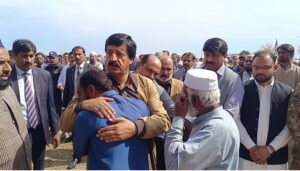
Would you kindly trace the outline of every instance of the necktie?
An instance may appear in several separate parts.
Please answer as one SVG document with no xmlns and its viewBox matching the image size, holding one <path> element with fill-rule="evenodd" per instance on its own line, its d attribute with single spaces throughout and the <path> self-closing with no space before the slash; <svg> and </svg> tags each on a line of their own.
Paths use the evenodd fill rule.
<svg viewBox="0 0 300 171">
<path fill-rule="evenodd" d="M 77 80 L 78 80 L 80 73 L 81 68 L 82 67 L 78 66 L 77 75 Z"/>
<path fill-rule="evenodd" d="M 27 106 L 27 116 L 31 127 L 35 129 L 37 127 L 38 123 L 37 113 L 36 110 L 34 101 L 34 97 L 31 85 L 29 80 L 28 77 L 29 74 L 25 73 L 24 72 L 25 82 L 25 98 Z"/>
<path fill-rule="evenodd" d="M 185 81 L 186 73 L 188 71 L 184 71 L 183 78 L 182 82 L 183 81 L 184 82 Z"/>
</svg>

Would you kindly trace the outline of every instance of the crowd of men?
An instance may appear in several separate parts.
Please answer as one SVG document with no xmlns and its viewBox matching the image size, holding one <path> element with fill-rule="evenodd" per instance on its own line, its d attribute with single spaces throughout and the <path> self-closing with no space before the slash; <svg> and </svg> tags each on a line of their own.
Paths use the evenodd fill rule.
<svg viewBox="0 0 300 171">
<path fill-rule="evenodd" d="M 88 155 L 87 169 L 147 170 L 152 169 L 167 170 L 171 169 L 200 170 L 204 169 L 223 170 L 275 170 L 300 169 L 300 72 L 299 63 L 293 63 L 295 48 L 289 44 L 282 44 L 277 49 L 277 54 L 267 51 L 259 51 L 254 54 L 233 54 L 229 56 L 227 43 L 219 38 L 212 38 L 205 41 L 203 48 L 204 58 L 197 58 L 191 51 L 180 55 L 176 53 L 171 54 L 166 50 L 152 54 L 144 54 L 137 56 L 136 51 L 137 45 L 130 35 L 119 33 L 107 37 L 105 44 L 105 58 L 92 51 L 87 58 L 84 47 L 76 46 L 69 52 L 59 55 L 54 51 L 45 54 L 38 52 L 34 43 L 29 40 L 21 39 L 15 40 L 9 51 L 0 43 L 0 170 L 8 169 L 39 170 L 44 169 L 45 150 L 51 139 L 53 147 L 57 148 L 61 142 L 73 141 L 73 158 L 67 168 L 72 169 L 80 162 L 82 156 Z"/>
</svg>

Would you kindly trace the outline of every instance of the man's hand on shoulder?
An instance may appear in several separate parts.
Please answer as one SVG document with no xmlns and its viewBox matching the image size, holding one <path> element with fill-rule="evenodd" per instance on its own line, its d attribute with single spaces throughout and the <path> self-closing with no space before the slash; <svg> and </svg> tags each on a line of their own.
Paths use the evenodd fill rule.
<svg viewBox="0 0 300 171">
<path fill-rule="evenodd" d="M 98 98 L 91 99 L 82 101 L 82 109 L 91 111 L 97 114 L 100 118 L 104 118 L 104 117 L 108 119 L 113 118 L 114 118 L 115 114 L 115 112 L 114 110 L 108 102 L 112 102 L 115 101 L 111 98 L 102 97 L 98 97 Z"/>
<path fill-rule="evenodd" d="M 109 121 L 116 124 L 105 127 L 98 130 L 98 134 L 96 136 L 102 140 L 103 140 L 108 143 L 119 141 L 122 141 L 130 138 L 136 135 L 137 133 L 137 129 L 135 123 L 124 118 L 113 118 Z"/>
</svg>

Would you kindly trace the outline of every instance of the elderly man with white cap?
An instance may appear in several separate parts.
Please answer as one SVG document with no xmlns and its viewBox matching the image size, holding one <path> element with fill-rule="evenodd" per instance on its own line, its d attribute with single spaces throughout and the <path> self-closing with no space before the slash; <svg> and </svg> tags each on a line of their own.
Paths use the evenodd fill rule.
<svg viewBox="0 0 300 171">
<path fill-rule="evenodd" d="M 229 113 L 222 108 L 219 104 L 220 98 L 220 91 L 218 87 L 218 81 L 216 73 L 212 71 L 201 69 L 188 70 L 184 84 L 184 89 L 186 96 L 178 97 L 175 106 L 176 115 L 173 119 L 172 125 L 167 135 L 165 143 L 165 161 L 167 169 L 204 170 L 202 169 L 223 170 L 234 170 L 238 169 L 238 163 L 240 139 L 239 132 L 234 120 Z M 189 139 L 184 143 L 182 139 L 183 135 L 184 119 L 188 112 L 190 116 L 194 117 L 192 131 Z"/>
</svg>

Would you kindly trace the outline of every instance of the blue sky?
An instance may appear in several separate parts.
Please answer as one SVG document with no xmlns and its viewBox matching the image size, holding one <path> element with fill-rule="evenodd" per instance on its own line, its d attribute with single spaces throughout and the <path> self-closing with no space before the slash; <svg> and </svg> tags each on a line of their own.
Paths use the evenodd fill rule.
<svg viewBox="0 0 300 171">
<path fill-rule="evenodd" d="M 202 49 L 204 41 L 213 37 L 220 37 L 228 43 L 229 53 L 237 53 L 244 49 L 253 52 L 268 44 L 274 44 L 277 38 L 279 43 L 291 43 L 297 48 L 300 44 L 300 9 L 300 0 L 251 0 L 246 1 L 238 0 L 169 0 L 59 0 L 1 0 L 0 13 L 2 17 L 0 21 L 0 38 L 7 49 L 11 49 L 13 40 L 23 38 L 28 39 L 34 42 L 38 50 L 47 53 L 52 50 L 61 53 L 71 50 L 73 46 L 80 45 L 86 48 L 87 53 L 93 51 L 104 54 L 104 44 L 107 37 L 114 33 L 120 32 L 130 34 L 137 44 L 137 54 L 153 53 L 166 49 L 173 53 L 193 52 L 198 57 L 202 55 Z M 297 52 L 296 56 L 300 57 Z"/>
</svg>

